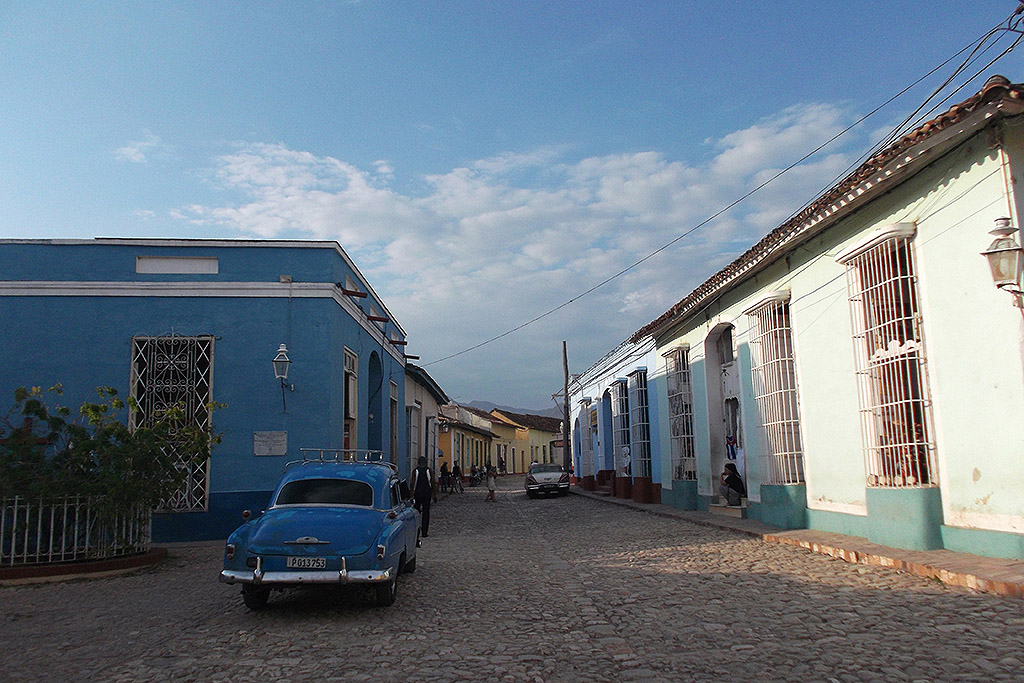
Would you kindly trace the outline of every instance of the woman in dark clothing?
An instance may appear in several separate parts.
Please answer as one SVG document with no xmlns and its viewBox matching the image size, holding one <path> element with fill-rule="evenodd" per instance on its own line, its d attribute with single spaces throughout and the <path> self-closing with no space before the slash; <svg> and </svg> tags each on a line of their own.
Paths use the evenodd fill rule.
<svg viewBox="0 0 1024 683">
<path fill-rule="evenodd" d="M 727 504 L 731 506 L 737 506 L 741 504 L 741 498 L 746 497 L 747 493 L 743 482 L 734 463 L 726 463 L 724 470 L 721 476 L 721 484 L 719 490 L 720 495 Z"/>
</svg>

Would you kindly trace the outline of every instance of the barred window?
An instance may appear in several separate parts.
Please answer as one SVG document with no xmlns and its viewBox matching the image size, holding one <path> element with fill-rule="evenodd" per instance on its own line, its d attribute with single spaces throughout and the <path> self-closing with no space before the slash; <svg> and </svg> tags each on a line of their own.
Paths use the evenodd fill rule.
<svg viewBox="0 0 1024 683">
<path fill-rule="evenodd" d="M 634 371 L 628 377 L 629 401 L 631 409 L 631 472 L 633 477 L 651 477 L 650 427 L 649 423 L 647 385 L 647 373 L 645 368 Z"/>
<path fill-rule="evenodd" d="M 408 451 L 410 458 L 415 459 L 422 454 L 420 451 L 420 430 L 421 408 L 419 404 L 406 407 L 407 432 L 407 441 Z M 428 458 L 428 462 L 433 466 L 432 460 Z M 412 466 L 416 466 L 415 461 Z"/>
<path fill-rule="evenodd" d="M 185 425 L 211 429 L 210 404 L 212 400 L 212 370 L 213 336 L 195 337 L 170 336 L 166 337 L 136 337 L 132 339 L 131 394 L 139 409 L 130 416 L 132 429 L 151 425 L 171 408 L 179 407 L 183 410 Z M 177 469 L 186 471 L 187 475 L 181 489 L 162 502 L 161 508 L 171 511 L 194 511 L 207 509 L 209 469 L 209 457 L 195 462 L 182 451 L 174 450 Z"/>
<path fill-rule="evenodd" d="M 688 347 L 674 348 L 665 355 L 668 394 L 673 480 L 697 480 L 693 411 L 692 380 L 688 357 L 689 353 Z"/>
<path fill-rule="evenodd" d="M 754 397 L 758 408 L 758 425 L 766 444 L 766 451 L 762 456 L 763 470 L 768 484 L 795 484 L 804 482 L 802 447 L 795 362 L 788 300 L 781 294 L 747 311 L 752 320 L 751 342 Z"/>
<path fill-rule="evenodd" d="M 613 439 L 614 461 L 615 469 L 618 474 L 624 474 L 630 458 L 630 425 L 627 380 L 619 379 L 612 386 L 612 417 Z"/>
<path fill-rule="evenodd" d="M 889 487 L 923 487 L 937 484 L 924 345 L 922 335 L 912 243 L 914 224 L 896 224 L 865 244 L 839 256 L 838 260 L 846 266 L 860 402 L 862 433 L 866 458 L 868 486 Z"/>
</svg>

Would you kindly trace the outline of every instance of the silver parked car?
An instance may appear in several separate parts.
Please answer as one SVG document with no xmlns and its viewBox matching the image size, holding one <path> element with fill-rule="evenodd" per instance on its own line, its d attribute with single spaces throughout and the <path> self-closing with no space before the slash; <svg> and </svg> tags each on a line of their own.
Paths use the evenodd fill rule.
<svg viewBox="0 0 1024 683">
<path fill-rule="evenodd" d="M 528 496 L 532 498 L 542 494 L 551 494 L 564 495 L 568 493 L 570 482 L 569 475 L 561 465 L 550 463 L 544 464 L 534 464 L 530 466 L 524 485 Z"/>
</svg>

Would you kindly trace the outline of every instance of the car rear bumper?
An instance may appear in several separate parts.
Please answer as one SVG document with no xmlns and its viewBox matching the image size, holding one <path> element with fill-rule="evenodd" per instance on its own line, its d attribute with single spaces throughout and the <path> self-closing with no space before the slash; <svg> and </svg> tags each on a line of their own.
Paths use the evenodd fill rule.
<svg viewBox="0 0 1024 683">
<path fill-rule="evenodd" d="M 370 570 L 362 570 L 350 571 L 344 568 L 340 570 L 300 571 L 283 571 L 265 572 L 258 568 L 254 570 L 224 570 L 220 573 L 219 581 L 233 585 L 237 583 L 270 586 L 317 584 L 335 584 L 378 583 L 391 581 L 396 576 L 393 568 Z"/>
<path fill-rule="evenodd" d="M 528 492 L 535 493 L 551 493 L 555 492 L 568 491 L 570 485 L 568 482 L 554 483 L 549 483 L 527 484 L 525 488 Z"/>
</svg>

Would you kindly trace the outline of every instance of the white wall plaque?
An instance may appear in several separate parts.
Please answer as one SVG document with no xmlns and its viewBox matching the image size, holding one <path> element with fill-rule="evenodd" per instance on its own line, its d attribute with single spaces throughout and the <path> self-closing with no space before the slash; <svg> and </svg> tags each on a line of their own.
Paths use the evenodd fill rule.
<svg viewBox="0 0 1024 683">
<path fill-rule="evenodd" d="M 254 456 L 279 456 L 287 454 L 287 431 L 256 431 L 253 436 L 253 452 Z"/>
</svg>

